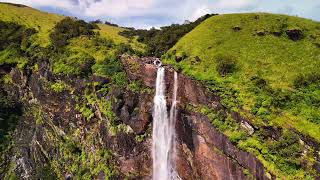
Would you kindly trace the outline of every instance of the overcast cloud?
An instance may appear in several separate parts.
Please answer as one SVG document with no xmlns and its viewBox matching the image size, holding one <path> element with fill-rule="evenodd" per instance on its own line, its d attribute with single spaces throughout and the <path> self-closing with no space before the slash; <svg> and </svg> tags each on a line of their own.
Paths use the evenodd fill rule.
<svg viewBox="0 0 320 180">
<path fill-rule="evenodd" d="M 203 15 L 209 13 L 228 13 L 251 12 L 269 12 L 295 15 L 320 21 L 320 0 L 264 0 L 4 0 L 5 2 L 9 2 L 28 5 L 29 6 L 46 11 L 72 16 L 76 16 L 86 20 L 92 20 L 97 19 L 106 20 L 125 26 L 132 26 L 138 28 L 143 28 L 158 27 L 175 23 L 181 23 L 185 20 L 194 20 Z"/>
</svg>

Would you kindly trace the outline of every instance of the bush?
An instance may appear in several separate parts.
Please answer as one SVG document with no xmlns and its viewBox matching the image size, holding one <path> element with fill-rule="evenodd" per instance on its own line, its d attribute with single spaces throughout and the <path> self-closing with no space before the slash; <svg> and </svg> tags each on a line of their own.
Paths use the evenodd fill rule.
<svg viewBox="0 0 320 180">
<path fill-rule="evenodd" d="M 25 47 L 29 45 L 29 40 L 30 36 L 36 33 L 36 30 L 31 28 L 27 28 L 21 25 L 15 23 L 9 22 L 0 21 L 0 51 L 5 49 L 7 47 L 14 44 L 16 45 Z"/>
<path fill-rule="evenodd" d="M 50 38 L 52 42 L 52 43 L 56 49 L 60 49 L 68 44 L 68 40 L 72 38 L 77 37 L 81 35 L 85 35 L 90 36 L 94 34 L 93 29 L 97 28 L 97 26 L 93 24 L 87 23 L 86 22 L 82 20 L 78 20 L 68 17 L 56 24 L 55 28 L 54 26 L 54 31 L 50 34 Z"/>
<path fill-rule="evenodd" d="M 115 46 L 115 44 L 113 40 L 113 39 L 100 38 L 99 36 L 94 36 L 94 38 L 92 40 L 94 46 L 98 48 L 100 48 L 102 46 L 109 48 L 113 48 L 111 47 Z"/>
<path fill-rule="evenodd" d="M 95 64 L 95 59 L 91 56 L 90 55 L 83 52 L 68 52 L 71 54 L 66 53 L 64 54 L 60 54 L 52 61 L 54 61 L 53 66 L 53 72 L 56 74 L 75 75 L 86 76 L 92 73 L 91 67 Z"/>
<path fill-rule="evenodd" d="M 258 89 L 263 89 L 267 87 L 268 85 L 267 81 L 264 79 L 258 76 L 255 76 L 251 78 L 251 81 L 254 83 L 255 87 L 260 88 Z"/>
<path fill-rule="evenodd" d="M 50 87 L 53 91 L 59 93 L 64 91 L 67 87 L 67 85 L 63 82 L 55 82 L 57 83 L 53 83 Z"/>
<path fill-rule="evenodd" d="M 236 70 L 237 66 L 236 62 L 236 58 L 230 55 L 221 55 L 221 54 L 216 57 L 216 69 L 221 76 L 224 76 L 228 74 L 232 73 Z"/>
<path fill-rule="evenodd" d="M 118 47 L 117 45 L 117 56 L 119 56 L 126 53 L 129 54 L 134 54 L 134 51 L 130 45 L 128 44 L 121 43 L 121 45 L 120 43 Z"/>
<path fill-rule="evenodd" d="M 270 153 L 276 155 L 280 158 L 286 163 L 292 168 L 299 168 L 300 166 L 300 158 L 303 150 L 303 146 L 300 144 L 298 135 L 294 133 L 289 131 L 285 131 L 278 141 L 275 141 L 270 147 Z"/>
<path fill-rule="evenodd" d="M 320 73 L 318 72 L 313 72 L 315 73 L 311 73 L 306 75 L 301 74 L 296 77 L 294 81 L 294 85 L 297 89 L 298 88 L 306 87 L 312 84 L 320 84 Z"/>
<path fill-rule="evenodd" d="M 2 167 L 6 166 L 5 161 L 6 163 L 5 156 L 1 153 L 5 153 L 11 146 L 11 142 L 12 136 L 18 122 L 19 118 L 22 114 L 22 109 L 20 105 L 15 101 L 15 97 L 12 96 L 7 93 L 1 86 L 1 81 L 0 83 L 0 159 L 1 165 L 5 165 L 0 168 L 0 174 L 4 173 Z"/>
<path fill-rule="evenodd" d="M 280 90 L 274 90 L 272 94 L 270 95 L 272 99 L 272 103 L 271 104 L 275 107 L 279 108 L 283 108 L 287 106 L 289 102 L 290 103 L 292 101 L 291 94 L 289 91 L 287 91 L 279 89 Z"/>
<path fill-rule="evenodd" d="M 98 62 L 92 66 L 92 72 L 98 75 L 107 76 L 111 77 L 117 73 L 122 71 L 122 67 L 120 63 L 116 58 L 116 57 L 110 55 L 106 57 L 104 61 Z"/>
</svg>

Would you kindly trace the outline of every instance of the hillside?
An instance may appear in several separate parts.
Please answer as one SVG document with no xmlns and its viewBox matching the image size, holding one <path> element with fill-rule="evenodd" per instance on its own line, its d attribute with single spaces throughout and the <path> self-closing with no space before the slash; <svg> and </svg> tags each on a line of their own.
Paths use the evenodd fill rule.
<svg viewBox="0 0 320 180">
<path fill-rule="evenodd" d="M 230 14 L 215 16 L 208 19 L 185 36 L 169 51 L 163 57 L 166 63 L 172 65 L 179 71 L 205 83 L 209 89 L 216 92 L 221 96 L 225 106 L 246 116 L 256 128 L 270 126 L 290 131 L 296 131 L 319 142 L 320 142 L 320 90 L 320 23 L 301 18 L 288 16 L 263 13 L 253 14 Z M 272 162 L 271 158 L 260 152 L 261 148 L 270 151 L 270 142 L 263 140 L 259 140 L 259 135 L 252 135 L 252 137 L 237 137 L 235 142 L 242 148 L 257 155 L 260 159 Z M 226 129 L 221 130 L 230 137 L 239 136 Z M 288 168 L 280 167 L 283 172 L 286 168 L 291 175 L 297 173 Z M 274 165 L 266 163 L 272 169 Z"/>
<path fill-rule="evenodd" d="M 23 25 L 29 28 L 34 28 L 38 33 L 35 42 L 44 47 L 50 44 L 49 35 L 52 31 L 55 25 L 65 17 L 61 15 L 44 12 L 22 5 L 9 4 L 0 2 L 0 20 L 7 22 L 15 22 L 18 24 Z M 109 39 L 113 39 L 117 43 L 128 43 L 128 39 L 118 34 L 118 33 L 127 29 L 123 28 L 117 27 L 104 24 L 98 24 L 99 28 L 97 31 L 104 37 Z M 133 42 L 137 46 L 143 48 L 143 45 Z"/>
<path fill-rule="evenodd" d="M 118 140 L 115 134 L 125 132 L 127 128 L 115 115 L 112 109 L 113 90 L 128 91 L 132 88 L 139 92 L 140 84 L 135 81 L 129 81 L 118 57 L 124 53 L 142 55 L 146 46 L 133 39 L 128 39 L 117 34 L 126 29 L 104 24 L 89 23 L 75 18 L 42 12 L 23 5 L 0 3 L 0 179 L 38 179 L 57 178 L 62 179 L 67 176 L 66 172 L 72 173 L 74 177 L 96 177 L 100 174 L 104 177 L 119 176 L 119 174 L 111 147 L 104 144 L 96 143 L 89 134 L 99 135 L 101 128 L 110 132 L 100 134 L 112 141 Z M 96 148 L 94 152 L 87 151 L 88 145 Z M 132 133 L 124 136 L 136 138 Z M 28 151 L 35 155 L 30 158 Z M 78 132 L 85 132 L 85 137 Z M 33 103 L 27 99 L 32 99 Z M 90 132 L 86 129 L 90 127 Z M 36 93 L 34 88 L 38 89 Z M 29 138 L 33 136 L 33 140 Z"/>
<path fill-rule="evenodd" d="M 139 30 L 86 21 L 75 18 L 43 12 L 23 5 L 0 3 L 0 179 L 153 179 L 153 148 L 169 148 L 154 146 L 153 132 L 154 100 L 157 84 L 161 84 L 161 116 L 168 120 L 176 119 L 172 136 L 174 146 L 167 151 L 173 157 L 169 161 L 174 164 L 174 170 L 169 169 L 173 174 L 187 180 L 200 179 L 314 179 L 320 176 L 320 23 L 297 17 L 264 13 L 244 14 L 206 15 L 193 22 L 180 25 L 174 24 L 157 29 Z M 161 56 L 164 64 L 162 80 L 158 78 L 159 74 L 156 57 Z M 171 117 L 164 117 L 167 110 Z M 165 135 L 167 128 L 159 133 Z"/>
</svg>

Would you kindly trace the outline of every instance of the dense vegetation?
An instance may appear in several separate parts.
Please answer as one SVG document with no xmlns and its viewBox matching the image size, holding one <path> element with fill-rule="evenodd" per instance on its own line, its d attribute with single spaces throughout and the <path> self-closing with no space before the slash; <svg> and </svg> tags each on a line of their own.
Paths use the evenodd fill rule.
<svg viewBox="0 0 320 180">
<path fill-rule="evenodd" d="M 319 143 L 320 139 L 319 129 L 320 109 L 319 59 L 320 51 L 318 46 L 320 30 L 320 24 L 310 20 L 287 16 L 261 13 L 259 14 L 235 14 L 214 16 L 205 21 L 185 36 L 170 50 L 163 57 L 165 62 L 174 65 L 176 69 L 196 79 L 204 82 L 210 90 L 218 93 L 224 106 L 241 114 L 251 120 L 251 122 L 259 131 L 249 136 L 246 132 L 237 132 L 242 129 L 236 122 L 232 123 L 232 119 L 215 115 L 211 115 L 213 124 L 223 132 L 241 148 L 256 155 L 271 172 L 290 178 L 299 178 L 304 179 L 309 177 L 309 168 L 303 167 L 307 172 L 301 169 L 303 162 L 309 158 L 308 162 L 313 162 L 312 155 L 303 155 L 297 136 L 293 131 L 311 137 Z M 270 140 L 263 137 L 267 137 L 266 132 L 260 131 L 265 127 L 272 127 L 279 130 L 284 134 L 278 139 Z"/>
<path fill-rule="evenodd" d="M 86 23 L 86 22 L 82 20 L 78 20 L 67 17 L 55 25 L 54 30 L 50 35 L 50 37 L 51 41 L 55 48 L 61 48 L 67 45 L 69 39 L 73 38 L 78 37 L 82 35 L 90 36 L 94 34 L 93 29 L 98 28 L 96 24 Z"/>
<path fill-rule="evenodd" d="M 0 21 L 0 65 L 5 64 L 10 64 L 19 65 L 19 67 L 23 67 L 27 62 L 26 58 L 23 57 L 27 48 L 30 46 L 30 40 L 29 40 L 32 35 L 36 33 L 35 29 L 29 28 L 25 28 L 27 27 L 14 23 L 10 22 L 6 22 Z"/>
<path fill-rule="evenodd" d="M 173 24 L 169 26 L 162 27 L 159 29 L 152 28 L 149 30 L 137 30 L 133 29 L 121 32 L 120 34 L 126 37 L 131 38 L 138 36 L 138 41 L 143 43 L 147 45 L 146 55 L 159 57 L 165 53 L 168 50 L 175 45 L 178 40 L 193 29 L 202 22 L 208 18 L 217 14 L 210 14 L 212 15 L 207 14 L 193 22 L 188 23 L 179 25 L 180 24 Z"/>
<path fill-rule="evenodd" d="M 87 80 L 93 77 L 103 78 L 103 82 L 88 81 L 83 88 L 82 95 L 74 87 L 63 80 L 46 79 L 44 85 L 46 91 L 57 95 L 74 97 L 75 110 L 84 117 L 88 126 L 101 123 L 107 126 L 112 135 L 125 132 L 126 128 L 112 110 L 112 93 L 113 89 L 129 90 L 135 92 L 143 92 L 147 90 L 138 82 L 130 82 L 118 58 L 124 53 L 141 56 L 162 56 L 165 62 L 172 65 L 178 70 L 206 84 L 208 89 L 221 97 L 221 102 L 228 111 L 215 111 L 205 106 L 188 108 L 208 116 L 214 126 L 242 150 L 252 153 L 261 160 L 268 171 L 280 177 L 291 179 L 308 179 L 315 175 L 312 166 L 315 161 L 312 147 L 301 144 L 301 136 L 308 137 L 320 143 L 320 76 L 319 72 L 320 40 L 320 26 L 318 22 L 294 17 L 261 13 L 257 14 L 223 15 L 215 16 L 207 15 L 191 23 L 179 25 L 175 24 L 158 29 L 144 30 L 125 29 L 107 22 L 95 21 L 90 23 L 72 18 L 45 13 L 23 6 L 0 3 L 0 47 L 0 66 L 18 67 L 26 75 L 38 72 L 41 64 L 46 61 L 52 76 Z M 89 130 L 89 135 L 81 139 L 78 128 L 73 134 L 67 134 L 61 139 L 56 140 L 53 146 L 61 155 L 60 159 L 52 159 L 48 168 L 38 177 L 43 179 L 45 174 L 54 178 L 64 178 L 63 171 L 72 172 L 75 177 L 91 179 L 97 177 L 102 170 L 108 177 L 116 177 L 117 173 L 113 159 L 113 152 L 102 147 L 90 152 L 87 147 L 95 147 L 98 126 Z M 0 77 L 0 175 L 7 169 L 3 169 L 6 157 L 11 147 L 12 134 L 20 117 L 25 113 L 31 114 L 39 127 L 46 123 L 45 114 L 38 105 L 22 112 L 20 106 L 11 95 L 5 92 L 2 86 L 11 86 L 13 79 L 7 74 Z M 231 117 L 231 111 L 237 112 L 248 119 L 254 128 L 254 132 L 250 133 Z M 94 122 L 97 108 L 108 121 Z M 55 133 L 47 131 L 50 137 L 56 137 Z M 147 134 L 143 134 L 136 139 L 143 139 Z M 278 132 L 280 134 L 270 134 L 269 130 Z"/>
<path fill-rule="evenodd" d="M 0 21 L 0 66 L 11 68 L 17 67 L 27 75 L 38 73 L 44 64 L 48 63 L 48 71 L 50 78 L 42 78 L 41 82 L 46 92 L 55 94 L 59 96 L 68 93 L 75 97 L 75 110 L 85 118 L 88 124 L 98 120 L 92 109 L 100 108 L 101 113 L 108 121 L 98 122 L 106 125 L 113 135 L 124 131 L 125 127 L 115 116 L 111 107 L 112 96 L 110 92 L 115 88 L 137 90 L 136 82 L 129 82 L 118 57 L 123 53 L 142 55 L 144 51 L 144 45 L 134 40 L 130 40 L 117 34 L 125 29 L 104 24 L 88 23 L 82 20 L 43 13 L 25 6 L 16 6 L 0 3 L 0 17 L 4 21 Z M 103 172 L 107 179 L 117 175 L 113 157 L 113 152 L 106 148 L 101 148 L 93 138 L 98 130 L 91 129 L 90 134 L 84 139 L 74 134 L 65 134 L 62 139 L 51 131 L 47 132 L 53 143 L 52 147 L 61 155 L 59 159 L 51 159 L 49 164 L 40 165 L 34 173 L 37 178 L 41 179 L 54 178 L 65 178 L 64 171 L 72 172 L 75 177 L 91 179 L 98 176 Z M 39 129 L 52 121 L 40 105 L 34 104 L 22 112 L 19 105 L 3 90 L 2 85 L 8 88 L 14 86 L 12 78 L 8 73 L 0 77 L 0 159 L 0 177 L 11 179 L 17 178 L 11 160 L 12 135 L 19 119 L 23 119 L 27 117 L 35 123 Z M 65 77 L 65 79 L 74 78 L 88 79 L 95 77 L 102 79 L 104 83 L 88 81 L 82 91 L 76 93 L 75 87 L 62 80 L 52 80 L 55 76 Z M 95 152 L 88 151 L 87 146 L 94 146 L 99 147 Z M 28 98 L 23 96 L 22 101 Z"/>
<path fill-rule="evenodd" d="M 9 156 L 9 152 L 12 147 L 12 136 L 14 132 L 14 130 L 18 122 L 19 117 L 23 114 L 22 113 L 21 107 L 12 96 L 5 92 L 1 84 L 0 86 L 0 168 L 0 174 L 3 174 L 7 169 L 6 170 L 7 157 Z M 6 83 L 1 81 L 0 81 L 0 83 Z"/>
</svg>

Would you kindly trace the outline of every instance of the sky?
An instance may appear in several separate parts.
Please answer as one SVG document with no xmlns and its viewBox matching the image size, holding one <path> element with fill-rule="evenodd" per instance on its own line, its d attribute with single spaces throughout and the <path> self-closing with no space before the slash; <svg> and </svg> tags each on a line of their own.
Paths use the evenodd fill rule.
<svg viewBox="0 0 320 180">
<path fill-rule="evenodd" d="M 0 0 L 1 1 L 22 4 L 30 6 L 34 8 L 49 12 L 62 14 L 69 16 L 74 16 L 89 21 L 99 19 L 103 21 L 108 21 L 122 26 L 148 29 L 155 26 L 156 28 L 174 23 L 182 23 L 186 20 L 194 21 L 199 17 L 208 13 L 216 13 L 220 14 L 231 13 L 254 12 L 268 12 L 292 15 L 320 21 L 320 0 Z"/>
</svg>

